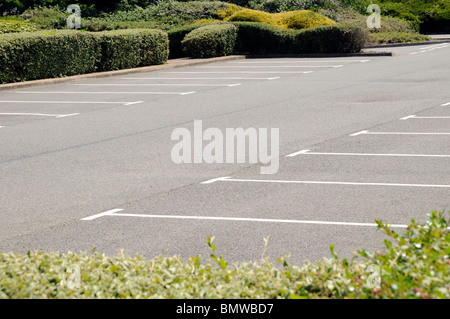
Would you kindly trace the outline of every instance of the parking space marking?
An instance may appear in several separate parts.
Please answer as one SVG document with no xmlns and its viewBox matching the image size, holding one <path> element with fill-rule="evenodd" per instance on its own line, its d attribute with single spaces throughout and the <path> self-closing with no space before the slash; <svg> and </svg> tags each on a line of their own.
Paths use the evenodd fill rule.
<svg viewBox="0 0 450 319">
<path fill-rule="evenodd" d="M 103 95 L 112 94 L 121 94 L 125 95 L 136 94 L 162 95 L 185 95 L 197 93 L 195 91 L 185 92 L 119 92 L 115 91 L 109 92 L 103 92 L 81 91 L 76 91 L 72 92 L 68 91 L 60 91 L 62 92 L 54 91 L 20 91 L 15 93 L 19 94 L 23 94 L 21 93 L 28 94 L 105 94 Z"/>
<path fill-rule="evenodd" d="M 435 50 L 449 47 L 449 43 L 441 43 L 443 44 L 439 44 L 431 46 L 427 48 L 422 49 L 418 51 L 410 53 L 410 55 L 413 55 L 417 54 L 430 52 Z"/>
<path fill-rule="evenodd" d="M 288 157 L 295 157 L 301 155 L 313 155 L 336 156 L 348 156 L 379 157 L 420 157 L 441 158 L 450 158 L 450 155 L 444 155 L 422 154 L 392 154 L 370 153 L 348 153 L 326 152 L 312 152 L 309 150 L 302 150 L 285 156 Z"/>
<path fill-rule="evenodd" d="M 434 188 L 450 188 L 450 185 L 423 184 L 416 184 L 394 183 L 375 183 L 353 182 L 324 181 L 310 181 L 288 180 L 281 180 L 259 179 L 242 179 L 227 177 L 220 177 L 222 178 L 217 178 L 200 183 L 203 184 L 210 184 L 218 182 L 235 182 L 258 183 L 269 183 L 292 184 L 305 184 L 328 185 L 332 185 L 355 186 L 368 186 L 399 187 Z"/>
<path fill-rule="evenodd" d="M 446 132 L 374 132 L 365 130 L 363 131 L 357 132 L 349 135 L 349 136 L 353 136 L 366 135 L 364 134 L 371 135 L 450 135 L 450 133 Z"/>
<path fill-rule="evenodd" d="M 279 61 L 281 60 L 273 61 L 253 61 L 233 62 L 229 62 L 226 64 L 263 64 L 282 63 L 342 63 L 346 62 L 355 63 L 355 62 L 364 63 L 371 61 L 372 60 L 366 59 L 364 60 L 293 60 Z"/>
<path fill-rule="evenodd" d="M 62 114 L 51 114 L 33 113 L 0 113 L 0 115 L 4 115 L 23 116 L 34 116 L 51 117 L 60 118 L 73 116 L 81 114 L 80 113 Z"/>
<path fill-rule="evenodd" d="M 196 69 L 225 69 L 246 68 L 332 68 L 343 67 L 343 65 L 331 65 L 324 66 L 312 65 L 303 65 L 301 66 L 297 65 L 293 66 L 289 65 L 288 66 L 284 65 L 270 65 L 258 66 L 250 65 L 252 66 L 245 65 L 242 66 L 206 66 L 196 67 Z"/>
<path fill-rule="evenodd" d="M 177 74 L 306 74 L 314 72 L 312 71 L 297 71 L 299 72 L 293 71 L 230 71 L 226 72 L 206 71 L 199 71 L 201 72 L 195 71 L 190 71 L 188 72 L 184 71 L 180 71 L 178 72 L 168 72 L 166 73 Z"/>
<path fill-rule="evenodd" d="M 223 78 L 225 77 L 219 78 L 208 78 L 210 77 L 202 78 L 155 78 L 149 77 L 151 78 L 124 78 L 121 80 L 273 80 L 280 79 L 280 77 L 259 78 L 249 78 L 235 77 L 231 77 Z"/>
<path fill-rule="evenodd" d="M 418 119 L 450 119 L 450 116 L 424 116 L 410 115 L 400 119 L 401 120 Z"/>
<path fill-rule="evenodd" d="M 272 223 L 297 224 L 327 225 L 336 226 L 347 226 L 370 227 L 378 227 L 378 224 L 374 223 L 345 222 L 325 221 L 304 220 L 282 219 L 251 218 L 230 217 L 210 216 L 174 215 L 158 215 L 142 214 L 118 213 L 124 209 L 115 209 L 109 211 L 81 219 L 84 221 L 90 221 L 98 218 L 107 216 L 111 217 L 132 217 L 143 218 L 166 219 L 196 220 L 217 221 L 226 221 L 249 222 Z M 407 228 L 409 225 L 395 224 L 388 224 L 388 227 L 395 228 Z"/>
<path fill-rule="evenodd" d="M 106 87 L 115 86 L 119 87 L 122 86 L 126 87 L 129 86 L 131 87 L 140 86 L 187 86 L 202 87 L 200 86 L 209 87 L 231 87 L 240 86 L 241 84 L 242 83 L 224 84 L 210 84 L 198 83 L 200 84 L 192 83 L 185 83 L 187 84 L 174 83 L 169 84 L 157 83 L 134 84 L 127 83 L 125 84 L 73 84 L 76 86 L 108 86 Z"/>
<path fill-rule="evenodd" d="M 114 104 L 129 105 L 138 103 L 142 103 L 144 101 L 130 102 L 106 102 L 100 101 L 96 102 L 92 101 L 93 102 L 79 101 L 0 101 L 0 103 L 20 103 L 27 104 L 25 103 L 38 104 Z"/>
<path fill-rule="evenodd" d="M 92 220 L 96 219 L 100 217 L 111 215 L 118 212 L 123 211 L 123 209 L 113 209 L 111 210 L 110 210 L 94 215 L 84 218 L 80 219 L 82 220 L 89 221 L 87 220 Z"/>
<path fill-rule="evenodd" d="M 450 104 L 450 102 L 446 103 L 445 103 L 440 106 L 449 106 Z"/>
</svg>

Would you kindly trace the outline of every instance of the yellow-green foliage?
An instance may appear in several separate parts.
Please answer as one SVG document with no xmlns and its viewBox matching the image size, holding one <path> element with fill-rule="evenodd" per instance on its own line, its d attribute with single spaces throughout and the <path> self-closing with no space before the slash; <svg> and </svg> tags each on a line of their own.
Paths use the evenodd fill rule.
<svg viewBox="0 0 450 319">
<path fill-rule="evenodd" d="M 36 24 L 26 21 L 20 19 L 12 18 L 0 18 L 0 34 L 6 33 L 19 32 L 24 32 L 35 31 L 39 29 L 39 28 Z"/>
<path fill-rule="evenodd" d="M 230 21 L 238 21 L 257 22 L 264 23 L 286 29 L 303 29 L 326 25 L 332 25 L 337 23 L 334 21 L 321 15 L 308 10 L 300 10 L 278 13 L 273 14 L 257 10 L 249 9 L 243 9 L 234 13 L 230 16 L 226 16 L 223 20 Z"/>
<path fill-rule="evenodd" d="M 220 9 L 216 11 L 216 14 L 219 19 L 224 20 L 228 18 L 237 12 L 242 10 L 243 8 L 234 4 L 228 4 L 227 8 L 225 9 Z"/>
</svg>

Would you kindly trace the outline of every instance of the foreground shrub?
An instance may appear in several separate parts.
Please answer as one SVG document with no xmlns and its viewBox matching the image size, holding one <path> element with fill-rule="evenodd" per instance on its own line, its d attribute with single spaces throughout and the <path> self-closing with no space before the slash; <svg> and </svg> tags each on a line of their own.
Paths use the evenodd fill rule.
<svg viewBox="0 0 450 319">
<path fill-rule="evenodd" d="M 93 35 L 74 31 L 56 31 L 50 32 L 33 32 L 13 33 L 0 35 L 0 83 L 5 83 L 56 77 L 87 73 L 95 71 L 100 52 L 98 44 Z"/>
<path fill-rule="evenodd" d="M 122 253 L 113 258 L 98 253 L 64 254 L 56 253 L 0 254 L 0 298 L 208 298 L 388 298 L 450 298 L 450 245 L 449 220 L 441 213 L 433 212 L 426 223 L 419 225 L 413 220 L 403 234 L 396 233 L 378 220 L 378 227 L 389 237 L 385 241 L 385 249 L 381 252 L 370 253 L 363 250 L 357 252 L 351 260 L 338 258 L 331 245 L 332 257 L 316 263 L 308 262 L 301 266 L 289 265 L 288 256 L 278 259 L 279 265 L 274 265 L 264 258 L 259 262 L 230 265 L 222 258 L 217 256 L 212 237 L 206 242 L 212 251 L 208 263 L 202 264 L 201 256 L 191 257 L 188 262 L 183 262 L 178 256 L 170 257 L 161 256 L 148 260 L 138 256 L 131 258 Z M 270 244 L 267 238 L 266 245 Z"/>
<path fill-rule="evenodd" d="M 233 54 L 235 48 L 237 36 L 237 28 L 232 24 L 213 24 L 209 25 L 203 26 L 192 31 L 186 35 L 182 42 L 184 52 L 191 57 L 196 58 L 206 58 L 230 55 Z"/>
<path fill-rule="evenodd" d="M 93 72 L 98 71 L 112 70 L 164 63 L 168 57 L 168 37 L 165 32 L 158 30 L 125 30 L 97 33 L 74 31 L 55 31 L 14 33 L 0 35 L 0 83 L 6 83 L 39 79 L 59 77 Z"/>
<path fill-rule="evenodd" d="M 180 58 L 186 55 L 183 51 L 182 42 L 186 35 L 192 31 L 206 25 L 201 23 L 197 23 L 179 27 L 175 28 L 168 31 L 169 41 L 169 57 L 172 59 L 176 58 Z"/>
</svg>

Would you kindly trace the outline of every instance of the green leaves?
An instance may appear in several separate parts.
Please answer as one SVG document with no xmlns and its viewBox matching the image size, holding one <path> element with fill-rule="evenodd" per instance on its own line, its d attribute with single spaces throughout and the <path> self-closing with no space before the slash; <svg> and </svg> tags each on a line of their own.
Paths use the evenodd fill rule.
<svg viewBox="0 0 450 319">
<path fill-rule="evenodd" d="M 58 253 L 29 252 L 25 254 L 0 254 L 0 298 L 198 298 L 288 298 L 293 299 L 316 298 L 380 298 L 435 298 L 450 299 L 450 239 L 448 214 L 432 212 L 426 222 L 419 224 L 412 220 L 407 230 L 396 234 L 380 221 L 380 228 L 390 240 L 386 240 L 386 247 L 380 252 L 359 251 L 359 258 L 339 260 L 334 247 L 330 246 L 331 258 L 315 263 L 306 263 L 300 266 L 288 264 L 289 254 L 279 259 L 280 265 L 273 265 L 266 260 L 262 263 L 241 263 L 230 266 L 222 257 L 218 257 L 215 237 L 208 237 L 206 244 L 211 251 L 209 260 L 203 264 L 201 256 L 191 257 L 186 264 L 179 257 L 158 256 L 149 260 L 138 256 L 131 258 L 120 252 L 115 258 L 94 251 L 79 254 L 71 253 L 62 254 Z M 269 243 L 268 237 L 265 241 L 265 249 Z"/>
</svg>

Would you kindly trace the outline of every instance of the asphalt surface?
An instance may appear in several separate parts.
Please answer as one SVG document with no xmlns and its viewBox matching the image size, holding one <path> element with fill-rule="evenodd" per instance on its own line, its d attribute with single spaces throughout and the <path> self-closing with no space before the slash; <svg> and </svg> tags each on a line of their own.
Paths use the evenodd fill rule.
<svg viewBox="0 0 450 319">
<path fill-rule="evenodd" d="M 357 249 L 382 250 L 384 236 L 375 226 L 375 219 L 391 224 L 396 231 L 402 232 L 411 219 L 424 222 L 431 210 L 444 210 L 450 207 L 450 44 L 442 44 L 391 48 L 399 54 L 394 57 L 287 58 L 237 60 L 100 79 L 82 79 L 66 83 L 2 90 L 0 97 L 0 251 L 23 253 L 30 251 L 88 251 L 92 249 L 114 256 L 121 248 L 129 255 L 138 254 L 148 258 L 161 254 L 188 256 L 208 256 L 210 252 L 206 245 L 207 236 L 215 236 L 217 252 L 228 261 L 258 261 L 263 253 L 264 238 L 271 237 L 271 243 L 264 255 L 274 260 L 289 253 L 291 263 L 320 260 L 330 256 L 329 247 L 332 243 L 341 257 L 350 257 Z M 279 129 L 279 171 L 275 174 L 261 174 L 260 168 L 266 164 L 238 163 L 207 163 L 175 164 L 170 155 L 176 142 L 170 138 L 176 128 L 185 128 L 194 133 L 194 120 L 202 120 L 203 129 L 252 128 Z"/>
</svg>

